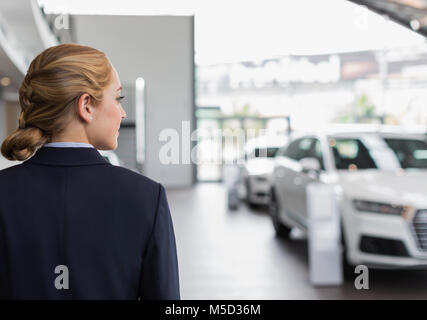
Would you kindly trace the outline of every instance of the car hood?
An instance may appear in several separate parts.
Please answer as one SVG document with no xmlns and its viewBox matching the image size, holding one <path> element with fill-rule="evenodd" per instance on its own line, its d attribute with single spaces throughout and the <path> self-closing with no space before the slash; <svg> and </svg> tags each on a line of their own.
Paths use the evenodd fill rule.
<svg viewBox="0 0 427 320">
<path fill-rule="evenodd" d="M 255 159 L 251 159 L 246 162 L 245 167 L 249 175 L 267 175 L 271 174 L 274 168 L 274 162 L 272 159 L 266 158 L 253 158 Z"/>
<path fill-rule="evenodd" d="M 392 171 L 370 170 L 361 170 L 357 171 L 342 171 L 338 173 L 339 177 L 339 183 L 345 196 L 354 199 L 362 199 L 406 205 L 427 206 L 427 170 L 406 170 Z"/>
</svg>

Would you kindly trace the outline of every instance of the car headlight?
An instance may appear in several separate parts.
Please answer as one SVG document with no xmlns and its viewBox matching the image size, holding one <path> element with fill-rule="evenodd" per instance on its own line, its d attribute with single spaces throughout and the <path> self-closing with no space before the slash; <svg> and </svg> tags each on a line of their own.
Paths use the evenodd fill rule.
<svg viewBox="0 0 427 320">
<path fill-rule="evenodd" d="M 401 215 L 407 210 L 407 206 L 400 206 L 384 203 L 375 202 L 362 200 L 353 200 L 353 205 L 356 210 L 360 211 L 378 213 L 384 214 Z"/>
</svg>

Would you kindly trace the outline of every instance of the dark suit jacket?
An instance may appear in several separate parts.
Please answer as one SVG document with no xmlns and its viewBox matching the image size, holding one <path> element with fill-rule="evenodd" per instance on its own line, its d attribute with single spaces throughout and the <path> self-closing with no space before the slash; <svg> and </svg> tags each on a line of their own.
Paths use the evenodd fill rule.
<svg viewBox="0 0 427 320">
<path fill-rule="evenodd" d="M 0 171 L 0 297 L 10 299 L 180 299 L 178 268 L 174 230 L 164 186 L 136 172 L 109 164 L 95 148 L 42 147 L 29 159 L 23 163 Z M 62 269 L 54 270 L 58 266 L 66 266 L 66 270 Z M 68 271 L 68 290 L 66 286 L 66 271 Z M 60 284 L 59 289 L 55 287 L 55 282 Z"/>
</svg>

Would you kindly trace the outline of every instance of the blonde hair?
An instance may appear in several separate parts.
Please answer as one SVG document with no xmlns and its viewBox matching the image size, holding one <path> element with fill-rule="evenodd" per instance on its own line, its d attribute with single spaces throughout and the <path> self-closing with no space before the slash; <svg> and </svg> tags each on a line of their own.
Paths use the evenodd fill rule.
<svg viewBox="0 0 427 320">
<path fill-rule="evenodd" d="M 63 131 L 70 119 L 76 115 L 76 104 L 81 94 L 88 93 L 94 106 L 98 105 L 103 97 L 103 91 L 112 82 L 112 66 L 105 54 L 99 50 L 86 46 L 74 44 L 63 44 L 45 49 L 31 63 L 19 91 L 19 100 L 21 108 L 21 113 L 19 119 L 19 127 L 2 142 L 1 151 L 4 157 L 10 160 L 24 160 L 28 158 L 41 146 L 50 141 L 52 136 Z"/>
</svg>

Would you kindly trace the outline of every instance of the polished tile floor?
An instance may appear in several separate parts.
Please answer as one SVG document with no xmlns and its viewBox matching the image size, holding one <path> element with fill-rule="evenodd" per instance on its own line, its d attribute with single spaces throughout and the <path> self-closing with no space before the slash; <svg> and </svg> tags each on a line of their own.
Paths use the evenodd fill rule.
<svg viewBox="0 0 427 320">
<path fill-rule="evenodd" d="M 402 270 L 396 271 L 370 270 L 369 290 L 356 290 L 352 280 L 347 280 L 342 286 L 322 288 L 312 286 L 309 281 L 308 272 L 307 242 L 303 240 L 284 241 L 276 237 L 269 217 L 265 209 L 250 210 L 243 203 L 237 211 L 228 211 L 227 207 L 225 186 L 218 183 L 200 183 L 193 187 L 186 189 L 167 189 L 167 195 L 174 223 L 180 272 L 181 299 L 347 299 L 427 299 L 427 270 Z"/>
</svg>

